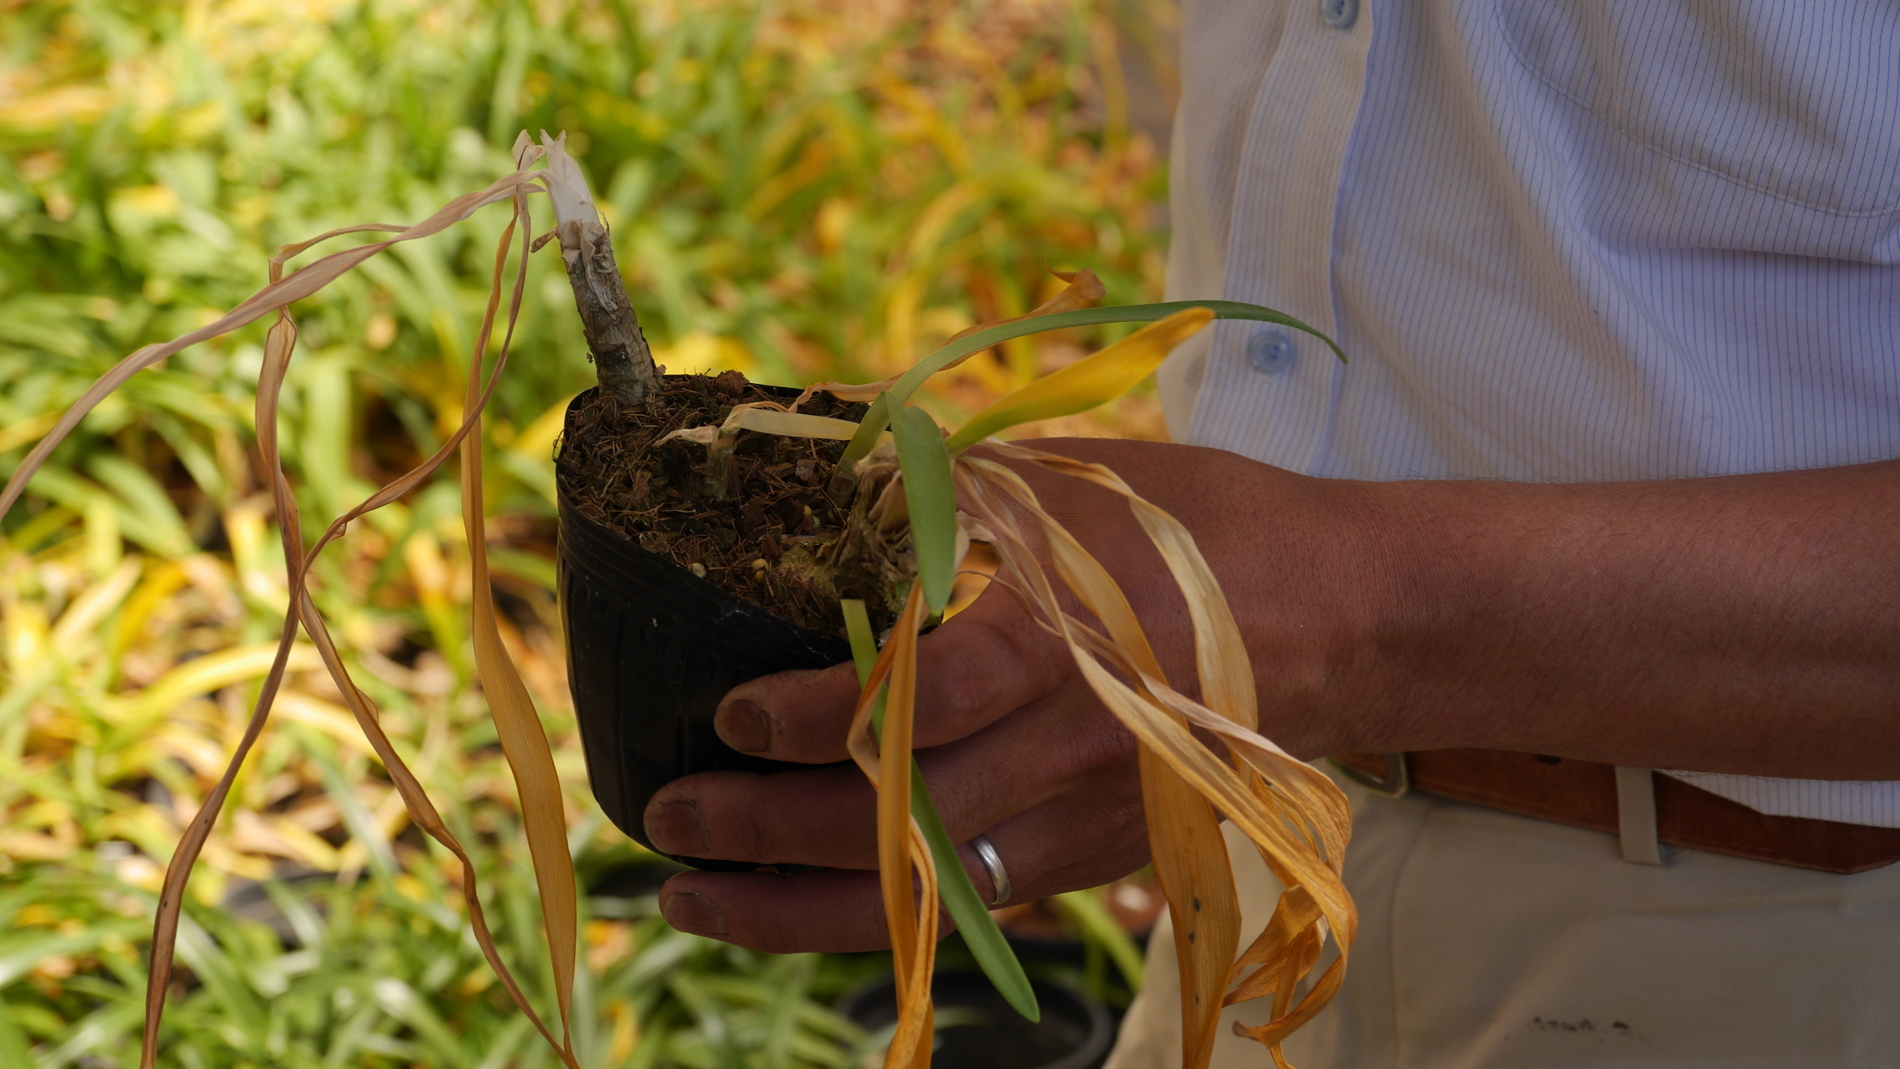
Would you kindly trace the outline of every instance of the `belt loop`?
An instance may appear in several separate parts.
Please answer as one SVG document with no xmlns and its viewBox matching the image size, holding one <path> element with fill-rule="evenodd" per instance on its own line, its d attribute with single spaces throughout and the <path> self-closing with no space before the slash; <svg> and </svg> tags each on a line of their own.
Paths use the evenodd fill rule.
<svg viewBox="0 0 1900 1069">
<path fill-rule="evenodd" d="M 1658 838 L 1654 782 L 1652 769 L 1619 767 L 1615 771 L 1622 857 L 1626 862 L 1659 866 L 1665 863 L 1666 854 Z"/>
</svg>

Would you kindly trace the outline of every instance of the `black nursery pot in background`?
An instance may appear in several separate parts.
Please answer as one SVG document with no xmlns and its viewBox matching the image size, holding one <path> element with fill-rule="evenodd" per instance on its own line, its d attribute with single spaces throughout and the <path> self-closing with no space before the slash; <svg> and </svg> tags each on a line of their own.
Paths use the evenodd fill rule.
<svg viewBox="0 0 1900 1069">
<path fill-rule="evenodd" d="M 939 1069 L 1096 1069 L 1104 1063 L 1116 1037 L 1117 1025 L 1106 1005 L 1084 992 L 1038 979 L 1031 982 L 1042 1014 L 1038 1022 L 1029 1022 L 1012 1009 L 980 971 L 950 968 L 935 971 L 931 994 L 936 1013 L 936 1033 L 932 1064 Z M 872 1033 L 892 1026 L 898 1019 L 894 978 L 887 975 L 842 997 L 836 1005 L 839 1012 Z"/>
<path fill-rule="evenodd" d="M 769 772 L 801 767 L 738 753 L 718 739 L 713 718 L 722 696 L 738 683 L 783 670 L 825 667 L 851 659 L 847 642 L 801 628 L 719 588 L 669 560 L 643 550 L 626 537 L 583 516 L 562 480 L 559 491 L 559 596 L 568 652 L 569 679 L 592 789 L 604 812 L 630 837 L 651 849 L 643 824 L 643 809 L 661 786 L 684 775 L 717 770 Z M 678 860 L 704 869 L 748 869 L 752 865 L 683 857 Z M 575 410 L 590 394 L 584 394 L 568 407 L 570 430 Z"/>
</svg>

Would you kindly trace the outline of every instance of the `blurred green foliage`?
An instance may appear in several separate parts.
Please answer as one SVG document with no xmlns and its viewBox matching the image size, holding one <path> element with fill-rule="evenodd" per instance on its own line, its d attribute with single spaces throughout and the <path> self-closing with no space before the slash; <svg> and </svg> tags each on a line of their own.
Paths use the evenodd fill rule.
<svg viewBox="0 0 1900 1069">
<path fill-rule="evenodd" d="M 0 22 L 12 93 L 0 103 L 0 423 L 5 457 L 114 359 L 200 324 L 262 284 L 268 251 L 343 224 L 411 221 L 507 169 L 506 149 L 518 129 L 566 129 L 603 202 L 637 307 L 675 370 L 733 365 L 771 382 L 885 374 L 971 321 L 1018 314 L 1040 300 L 1055 268 L 1095 268 L 1117 303 L 1151 296 L 1160 271 L 1145 216 L 1160 192 L 1152 145 L 1124 135 L 1087 93 L 1092 18 L 1067 2 L 981 5 L 925 19 L 903 4 L 844 8 L 704 0 L 637 6 L 627 3 L 69 3 L 30 0 Z M 285 401 L 297 472 L 328 514 L 362 495 L 363 452 L 385 469 L 430 448 L 455 411 L 490 254 L 506 214 L 498 208 L 436 239 L 404 246 L 299 308 L 304 354 Z M 130 385 L 62 456 L 71 477 L 136 497 L 88 465 L 103 443 L 148 470 L 173 457 L 209 499 L 228 504 L 233 488 L 218 462 L 218 436 L 243 433 L 259 335 L 204 345 Z M 504 440 L 590 381 L 583 346 L 559 275 L 538 256 L 515 361 L 495 407 Z M 969 382 L 992 393 L 1035 373 L 1027 346 L 1001 368 L 974 366 Z M 41 493 L 70 501 L 78 487 L 54 477 Z M 530 489 L 549 490 L 546 478 L 508 457 Z"/>
<path fill-rule="evenodd" d="M 178 953 L 190 982 L 177 984 L 166 1024 L 165 1064 L 188 1067 L 465 1066 L 481 1069 L 559 1065 L 526 1018 L 507 1002 L 470 937 L 454 888 L 411 875 L 357 885 L 264 883 L 232 909 L 193 908 L 181 927 Z M 832 967 L 822 979 L 815 954 L 772 958 L 674 931 L 644 902 L 606 901 L 622 918 L 589 921 L 595 944 L 576 990 L 574 1045 L 585 1066 L 852 1066 L 870 1049 L 866 1033 L 814 1002 L 866 970 Z M 134 945 L 144 937 L 155 896 L 107 877 L 69 872 L 22 882 L 0 893 L 0 975 L 11 978 L 38 964 L 31 991 L 12 991 L 0 1016 L 0 1059 L 9 1066 L 136 1065 L 137 1031 L 143 1015 L 144 964 Z M 505 950 L 529 977 L 545 954 L 534 944 L 533 887 L 523 872 L 503 866 L 489 876 L 494 899 L 512 910 L 502 920 L 517 937 Z M 42 926 L 49 907 L 64 913 L 60 928 Z"/>
<path fill-rule="evenodd" d="M 1164 190 L 1152 142 L 1127 130 L 1112 20 L 1076 0 L 969 0 L 923 9 L 893 0 L 496 0 L 0 0 L 0 472 L 8 472 L 86 385 L 131 350 L 199 326 L 258 287 L 276 246 L 361 221 L 410 222 L 509 169 L 506 148 L 520 128 L 564 130 L 601 196 L 633 296 L 663 361 L 680 370 L 735 366 L 767 382 L 878 377 L 971 323 L 1026 312 L 1055 285 L 1051 269 L 1094 268 L 1116 302 L 1155 298 L 1162 271 L 1147 214 Z M 181 828 L 216 777 L 253 695 L 286 601 L 277 532 L 252 466 L 250 418 L 262 334 L 254 330 L 183 352 L 100 405 L 2 525 L 0 553 L 0 1066 L 135 1065 L 153 890 Z M 193 881 L 163 1060 L 188 1067 L 552 1065 L 481 964 L 444 857 L 418 837 L 322 672 L 300 653 L 278 713 Z M 468 665 L 465 560 L 453 482 L 438 482 L 356 526 L 318 568 L 314 593 L 396 741 L 474 854 L 505 952 L 545 1007 L 545 961 L 513 797 Z M 287 461 L 312 531 L 431 450 L 459 420 L 462 382 L 503 208 L 441 236 L 402 246 L 296 308 L 303 339 L 283 398 Z M 867 966 L 838 959 L 767 959 L 666 930 L 647 899 L 591 899 L 575 1040 L 588 1065 L 851 1065 L 865 1039 L 822 1004 Z M 535 258 L 513 359 L 488 423 L 495 565 L 510 617 L 505 633 L 556 741 L 583 874 L 638 859 L 594 807 L 571 731 L 547 555 L 558 412 L 592 377 L 561 272 L 546 251 Z M 931 402 L 969 411 L 1097 339 L 1053 336 L 972 361 Z M 1109 426 L 1152 434 L 1154 415 L 1137 401 Z"/>
</svg>

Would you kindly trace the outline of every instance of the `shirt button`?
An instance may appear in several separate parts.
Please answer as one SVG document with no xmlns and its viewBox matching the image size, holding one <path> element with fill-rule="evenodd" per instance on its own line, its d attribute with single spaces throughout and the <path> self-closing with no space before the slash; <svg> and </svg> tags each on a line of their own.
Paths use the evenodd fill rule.
<svg viewBox="0 0 1900 1069">
<path fill-rule="evenodd" d="M 1359 0 L 1319 0 L 1319 10 L 1322 18 L 1326 25 L 1335 29 L 1343 30 L 1352 26 L 1356 19 L 1359 7 Z"/>
<path fill-rule="evenodd" d="M 1295 361 L 1296 351 L 1293 340 L 1285 331 L 1275 328 L 1268 328 L 1257 331 L 1249 339 L 1247 345 L 1247 356 L 1254 369 L 1263 374 L 1279 374 L 1291 369 Z"/>
</svg>

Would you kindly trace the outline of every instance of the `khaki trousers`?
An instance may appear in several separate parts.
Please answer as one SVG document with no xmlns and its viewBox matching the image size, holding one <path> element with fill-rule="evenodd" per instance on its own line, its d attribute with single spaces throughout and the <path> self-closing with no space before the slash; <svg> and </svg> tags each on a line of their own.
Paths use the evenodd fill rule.
<svg viewBox="0 0 1900 1069">
<path fill-rule="evenodd" d="M 1677 852 L 1662 868 L 1624 863 L 1615 837 L 1419 794 L 1392 801 L 1345 784 L 1357 818 L 1346 873 L 1362 919 L 1346 982 L 1336 1002 L 1283 1047 L 1296 1069 L 1563 1069 L 1567 1067 L 1708 1067 L 1900 1067 L 1900 865 L 1845 877 L 1693 851 Z M 1174 1069 L 1179 1066 L 1178 976 L 1165 919 L 1150 948 L 1144 989 L 1133 1005 L 1107 1069 Z M 1248 843 L 1227 829 L 1242 897 L 1245 942 L 1263 926 L 1279 888 Z M 1265 1048 L 1231 1035 L 1224 1024 L 1213 1069 L 1271 1066 Z M 1227 1018 L 1253 1024 L 1266 1017 L 1263 999 L 1258 1006 L 1229 1009 Z"/>
</svg>

